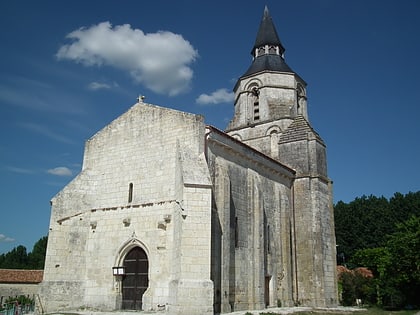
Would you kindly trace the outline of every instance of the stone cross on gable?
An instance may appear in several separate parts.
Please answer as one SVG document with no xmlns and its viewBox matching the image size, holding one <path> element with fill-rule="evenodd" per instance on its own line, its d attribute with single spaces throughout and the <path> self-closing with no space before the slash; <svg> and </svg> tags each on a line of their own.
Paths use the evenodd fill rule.
<svg viewBox="0 0 420 315">
<path fill-rule="evenodd" d="M 137 103 L 143 103 L 145 98 L 145 96 L 141 95 L 140 94 L 137 98 Z"/>
</svg>

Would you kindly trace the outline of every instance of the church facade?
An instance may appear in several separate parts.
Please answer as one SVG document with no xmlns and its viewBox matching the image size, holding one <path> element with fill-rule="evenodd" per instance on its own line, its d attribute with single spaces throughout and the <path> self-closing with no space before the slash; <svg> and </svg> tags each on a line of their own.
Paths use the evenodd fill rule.
<svg viewBox="0 0 420 315">
<path fill-rule="evenodd" d="M 206 125 L 202 116 L 139 102 L 96 134 L 86 142 L 82 171 L 53 198 L 44 278 L 39 291 L 42 304 L 47 312 L 84 308 L 102 310 L 150 310 L 167 312 L 171 314 L 215 314 L 241 310 L 261 309 L 272 306 L 295 306 L 331 307 L 337 305 L 337 293 L 334 226 L 331 182 L 327 174 L 325 143 L 309 123 L 306 104 L 306 84 L 284 61 L 284 49 L 266 7 L 252 52 L 253 62 L 235 86 L 235 110 L 233 118 L 224 132 Z"/>
</svg>

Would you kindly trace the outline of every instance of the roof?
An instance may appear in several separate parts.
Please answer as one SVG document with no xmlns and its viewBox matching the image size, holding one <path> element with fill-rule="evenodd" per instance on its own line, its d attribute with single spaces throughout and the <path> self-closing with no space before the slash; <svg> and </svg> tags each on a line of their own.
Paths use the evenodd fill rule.
<svg viewBox="0 0 420 315">
<path fill-rule="evenodd" d="M 248 69 L 241 77 L 241 78 L 261 72 L 266 71 L 295 73 L 286 63 L 283 56 L 285 49 L 281 43 L 272 19 L 266 5 L 264 12 L 253 48 L 251 54 L 255 57 L 251 65 Z M 278 47 L 279 49 L 278 53 L 274 54 L 268 54 L 256 55 L 255 51 L 258 48 L 266 45 L 273 45 Z"/>
<path fill-rule="evenodd" d="M 257 48 L 266 45 L 272 45 L 279 46 L 281 55 L 285 50 L 281 43 L 273 22 L 267 6 L 265 6 L 264 13 L 260 25 L 255 42 L 253 49 L 253 52 Z"/>
<path fill-rule="evenodd" d="M 258 57 L 254 59 L 251 65 L 248 69 L 241 77 L 244 77 L 261 72 L 266 71 L 285 72 L 294 73 L 294 71 L 286 64 L 284 60 L 281 56 L 272 54 L 264 55 Z"/>
<path fill-rule="evenodd" d="M 236 139 L 225 132 L 220 130 L 213 126 L 207 124 L 206 128 L 215 134 L 219 135 L 218 140 L 222 140 L 221 137 L 226 141 L 226 145 L 230 146 L 232 150 L 234 145 L 235 147 L 251 151 L 254 154 L 250 155 L 253 156 L 255 160 L 259 159 L 260 161 L 264 160 L 268 163 L 274 167 L 278 167 L 282 169 L 282 174 L 291 179 L 295 177 L 296 173 L 295 170 L 265 154 L 258 150 Z M 215 140 L 214 137 L 206 137 L 206 139 Z M 211 133 L 207 133 L 208 136 Z"/>
<path fill-rule="evenodd" d="M 325 145 L 323 141 L 317 132 L 312 128 L 307 120 L 301 115 L 298 115 L 290 125 L 285 131 L 285 132 L 281 134 L 279 139 L 279 143 L 286 143 L 294 141 L 307 140 L 309 135 L 311 135 L 322 144 Z"/>
<path fill-rule="evenodd" d="M 7 283 L 36 284 L 42 282 L 44 270 L 39 270 L 5 269 L 0 269 L 0 283 Z"/>
</svg>

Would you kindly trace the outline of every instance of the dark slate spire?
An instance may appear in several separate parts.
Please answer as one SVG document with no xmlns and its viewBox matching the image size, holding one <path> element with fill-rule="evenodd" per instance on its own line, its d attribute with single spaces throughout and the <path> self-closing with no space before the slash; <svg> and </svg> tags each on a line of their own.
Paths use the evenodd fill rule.
<svg viewBox="0 0 420 315">
<path fill-rule="evenodd" d="M 265 6 L 263 17 L 261 21 L 260 25 L 254 46 L 251 54 L 255 57 L 256 48 L 262 47 L 266 45 L 278 46 L 280 55 L 284 55 L 283 54 L 285 50 L 281 43 L 273 22 L 267 6 Z"/>
<path fill-rule="evenodd" d="M 254 59 L 250 67 L 241 77 L 246 77 L 264 71 L 286 72 L 295 73 L 286 63 L 283 56 L 285 49 L 281 43 L 267 6 L 265 6 L 264 12 L 253 49 L 251 53 L 253 55 Z"/>
</svg>

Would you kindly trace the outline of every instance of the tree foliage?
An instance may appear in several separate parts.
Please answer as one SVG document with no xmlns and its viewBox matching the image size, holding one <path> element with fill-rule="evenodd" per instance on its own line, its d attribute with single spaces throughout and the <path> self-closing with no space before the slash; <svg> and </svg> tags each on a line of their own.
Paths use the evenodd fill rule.
<svg viewBox="0 0 420 315">
<path fill-rule="evenodd" d="M 345 306 L 354 306 L 357 299 L 361 300 L 364 304 L 368 303 L 371 304 L 375 304 L 375 291 L 374 280 L 371 276 L 367 276 L 356 269 L 352 271 L 349 270 L 340 274 L 339 278 L 339 282 L 341 286 L 341 304 Z"/>
<path fill-rule="evenodd" d="M 44 267 L 46 253 L 48 237 L 44 236 L 35 243 L 32 252 L 28 254 L 29 265 L 31 266 L 31 269 L 43 269 Z"/>
<path fill-rule="evenodd" d="M 0 268 L 9 269 L 43 269 L 45 259 L 48 237 L 44 236 L 35 243 L 32 252 L 28 253 L 25 246 L 20 245 L 14 248 L 10 251 L 4 254 L 0 254 Z"/>
<path fill-rule="evenodd" d="M 1 265 L 0 263 L 0 267 L 4 268 L 25 269 L 25 268 L 28 264 L 28 255 L 25 246 L 19 245 L 7 253 L 2 255 L 0 259 Z"/>
<path fill-rule="evenodd" d="M 405 195 L 396 192 L 393 197 L 388 200 L 384 197 L 367 196 L 363 196 L 348 203 L 340 201 L 335 205 L 334 210 L 338 260 L 339 264 L 350 264 L 353 256 L 357 250 L 381 247 L 386 243 L 388 236 L 396 231 L 397 224 L 406 221 L 413 215 L 420 216 L 420 191 L 415 193 L 411 192 Z"/>
<path fill-rule="evenodd" d="M 338 263 L 346 264 L 353 268 L 357 266 L 368 267 L 374 273 L 374 281 L 370 283 L 371 289 L 375 288 L 376 304 L 389 307 L 401 307 L 405 305 L 418 305 L 418 295 L 420 291 L 420 192 L 403 195 L 397 192 L 389 201 L 382 197 L 378 198 L 373 196 L 357 198 L 348 204 L 341 202 L 337 203 L 335 210 L 336 230 L 338 249 Z M 358 289 L 356 279 L 347 277 L 347 286 L 354 291 L 342 292 L 349 294 L 343 298 L 354 299 L 355 293 Z"/>
<path fill-rule="evenodd" d="M 380 248 L 358 250 L 352 259 L 355 264 L 366 266 L 374 272 L 376 280 L 377 292 L 377 304 L 394 307 L 400 307 L 406 304 L 415 305 L 417 301 L 420 290 L 420 217 L 414 216 L 405 222 L 397 224 L 397 231 L 389 236 L 385 246 Z"/>
</svg>

